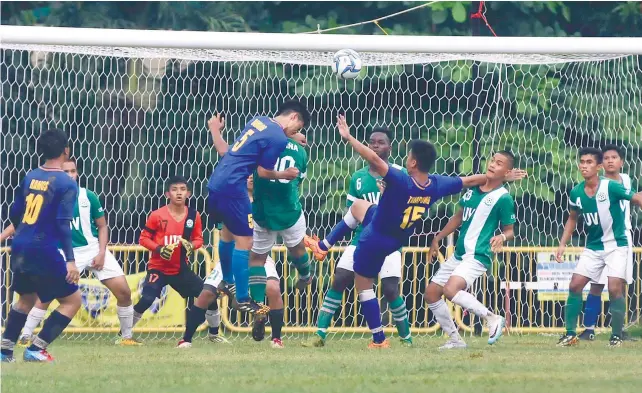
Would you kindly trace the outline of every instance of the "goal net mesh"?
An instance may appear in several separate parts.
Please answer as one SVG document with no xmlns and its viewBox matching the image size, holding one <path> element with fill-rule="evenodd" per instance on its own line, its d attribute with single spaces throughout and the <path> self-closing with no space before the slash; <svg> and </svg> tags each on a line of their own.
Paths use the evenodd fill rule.
<svg viewBox="0 0 642 393">
<path fill-rule="evenodd" d="M 508 147 L 517 157 L 516 166 L 528 170 L 529 178 L 508 187 L 516 201 L 517 221 L 515 242 L 497 257 L 494 269 L 470 290 L 492 309 L 507 316 L 513 333 L 556 332 L 563 324 L 563 307 L 572 265 L 550 263 L 568 211 L 568 192 L 580 179 L 576 164 L 578 147 L 617 143 L 627 151 L 625 170 L 634 180 L 635 188 L 642 171 L 642 60 L 638 56 L 362 53 L 365 69 L 357 80 L 340 81 L 330 72 L 331 53 L 52 46 L 16 46 L 1 44 L 2 185 L 0 195 L 3 228 L 8 225 L 7 213 L 22 176 L 40 163 L 35 144 L 41 130 L 58 126 L 69 133 L 80 174 L 80 185 L 96 192 L 105 208 L 110 228 L 110 247 L 128 275 L 134 303 L 138 300 L 148 254 L 136 244 L 148 213 L 166 203 L 162 188 L 166 178 L 177 173 L 188 177 L 194 190 L 190 203 L 204 213 L 207 180 L 218 158 L 205 123 L 214 112 L 225 113 L 227 141 L 232 141 L 253 115 L 274 115 L 280 101 L 300 98 L 312 112 L 311 125 L 305 129 L 310 164 L 301 194 L 310 234 L 326 235 L 344 212 L 350 175 L 366 164 L 341 140 L 335 127 L 337 113 L 345 113 L 357 137 L 363 141 L 373 126 L 387 126 L 395 133 L 391 160 L 403 166 L 408 141 L 418 138 L 434 142 L 439 152 L 435 173 L 460 176 L 485 171 L 487 159 L 495 152 Z M 427 335 L 441 333 L 423 299 L 423 290 L 440 263 L 427 264 L 427 251 L 431 240 L 455 211 L 457 197 L 439 202 L 404 250 L 401 288 L 414 332 Z M 329 288 L 341 247 L 324 262 L 314 264 L 316 279 L 305 294 L 294 289 L 296 270 L 287 265 L 284 248 L 274 249 L 285 302 L 286 339 L 312 331 L 325 291 Z M 83 306 L 66 334 L 77 339 L 104 338 L 119 331 L 113 296 L 86 272 L 82 282 Z M 187 303 L 168 287 L 136 328 L 154 338 L 178 338 L 184 324 Z M 358 311 L 355 291 L 349 290 L 333 324 L 337 337 L 357 337 L 370 335 Z M 205 248 L 194 258 L 194 269 L 203 276 L 216 263 L 215 234 L 207 225 Z M 225 334 L 245 338 L 251 321 L 222 305 Z M 2 316 L 4 320 L 15 296 L 10 292 L 11 270 L 9 249 L 2 249 Z M 640 306 L 640 249 L 635 255 L 634 284 L 628 287 L 628 319 L 637 319 Z M 479 319 L 455 309 L 455 320 L 469 333 L 481 331 Z M 640 217 L 633 208 L 634 242 L 641 245 Z M 385 326 L 392 332 L 394 324 L 379 288 Z M 609 326 L 608 301 L 597 324 L 600 328 Z M 572 243 L 580 246 L 583 229 L 581 225 Z M 570 250 L 567 261 L 575 262 L 578 253 Z M 444 246 L 440 251 L 446 257 L 452 251 Z"/>
</svg>

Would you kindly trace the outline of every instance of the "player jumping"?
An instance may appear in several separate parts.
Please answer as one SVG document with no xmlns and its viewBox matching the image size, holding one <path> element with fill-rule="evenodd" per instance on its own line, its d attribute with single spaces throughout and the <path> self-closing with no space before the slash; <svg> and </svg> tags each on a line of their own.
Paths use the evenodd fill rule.
<svg viewBox="0 0 642 393">
<path fill-rule="evenodd" d="M 125 278 L 123 270 L 113 255 L 107 248 L 109 237 L 109 231 L 104 211 L 96 194 L 83 187 L 79 187 L 78 199 L 74 209 L 74 215 L 71 222 L 72 244 L 76 261 L 76 265 L 80 273 L 87 269 L 110 290 L 117 300 L 117 314 L 119 318 L 121 337 L 116 343 L 126 346 L 142 344 L 132 338 L 133 308 L 130 289 Z M 22 333 L 18 341 L 19 345 L 28 345 L 34 330 L 43 319 L 50 304 L 37 301 L 35 305 L 30 311 Z M 74 181 L 78 182 L 78 173 L 76 163 L 72 158 L 62 164 L 62 170 L 70 176 Z M 0 235 L 0 241 L 4 240 L 15 232 L 11 224 Z"/>
<path fill-rule="evenodd" d="M 363 229 L 362 225 L 358 226 L 350 244 L 342 254 L 336 267 L 331 288 L 326 292 L 323 303 L 318 316 L 316 334 L 307 341 L 303 342 L 303 346 L 310 347 L 324 347 L 328 328 L 337 309 L 341 306 L 343 293 L 354 281 L 354 253 Z M 402 267 L 400 250 L 396 250 L 385 258 L 382 269 L 380 273 L 384 297 L 389 304 L 400 339 L 405 345 L 413 345 L 405 302 L 399 291 Z M 350 181 L 349 191 L 346 204 L 348 208 L 357 200 L 363 199 L 378 205 L 381 196 L 380 183 L 381 177 L 367 165 L 353 174 Z M 383 160 L 388 162 L 390 166 L 405 172 L 405 168 L 400 167 L 390 162 L 392 133 L 389 129 L 381 127 L 373 129 L 370 135 L 368 146 Z M 307 236 L 306 243 L 313 246 L 312 241 L 317 239 Z M 325 253 L 319 256 L 325 257 Z"/>
<path fill-rule="evenodd" d="M 373 171 L 381 177 L 386 184 L 386 191 L 382 195 L 378 206 L 366 201 L 358 200 L 352 205 L 342 221 L 336 225 L 325 240 L 312 244 L 314 254 L 320 256 L 327 252 L 331 246 L 357 227 L 361 221 L 364 228 L 354 253 L 355 288 L 358 292 L 361 305 L 361 311 L 373 335 L 373 341 L 369 344 L 369 348 L 386 348 L 390 346 L 382 328 L 379 304 L 373 289 L 374 280 L 381 270 L 386 257 L 401 247 L 406 241 L 431 205 L 442 197 L 458 193 L 465 187 L 479 186 L 487 182 L 487 175 L 477 175 L 466 177 L 448 177 L 428 174 L 436 159 L 436 151 L 432 144 L 426 141 L 414 140 L 409 144 L 409 151 L 406 161 L 407 174 L 391 166 L 374 152 L 350 135 L 350 130 L 343 116 L 338 116 L 338 131 L 368 163 Z M 526 175 L 522 171 L 517 171 L 515 178 L 521 178 Z"/>
<path fill-rule="evenodd" d="M 11 267 L 14 274 L 10 289 L 20 295 L 9 312 L 2 337 L 0 354 L 2 362 L 14 362 L 13 349 L 30 311 L 38 299 L 44 303 L 57 299 L 60 304 L 44 322 L 43 328 L 23 354 L 24 361 L 50 362 L 54 359 L 46 350 L 47 346 L 56 339 L 69 324 L 81 305 L 81 297 L 78 288 L 79 272 L 75 263 L 70 226 L 78 193 L 77 184 L 61 170 L 62 164 L 69 159 L 69 147 L 67 137 L 63 130 L 53 129 L 42 132 L 37 144 L 46 161 L 42 166 L 29 172 L 22 182 L 10 211 L 9 218 L 16 230 L 11 252 Z"/>
<path fill-rule="evenodd" d="M 280 106 L 275 118 L 263 116 L 255 117 L 248 122 L 242 134 L 235 142 L 228 152 L 221 158 L 208 183 L 209 194 L 206 208 L 216 222 L 223 221 L 223 226 L 219 248 L 219 252 L 224 282 L 223 291 L 227 293 L 236 291 L 237 309 L 251 313 L 266 314 L 269 308 L 250 299 L 249 292 L 249 256 L 252 246 L 253 226 L 252 207 L 246 189 L 246 180 L 257 168 L 262 167 L 259 176 L 276 180 L 280 179 L 291 180 L 299 175 L 297 168 L 289 168 L 282 172 L 284 177 L 272 170 L 281 154 L 285 150 L 289 137 L 295 134 L 309 123 L 310 115 L 305 105 L 295 101 L 287 101 Z M 209 123 L 210 128 L 222 129 L 224 125 L 221 115 L 214 117 Z M 255 270 L 256 278 L 263 280 L 265 276 L 258 277 L 261 272 Z"/>
<path fill-rule="evenodd" d="M 575 230 L 579 216 L 583 217 L 586 227 L 586 244 L 569 284 L 569 293 L 565 309 L 566 334 L 559 339 L 558 346 L 572 346 L 578 343 L 576 328 L 582 307 L 582 290 L 590 282 L 598 282 L 605 270 L 608 278 L 612 334 L 609 343 L 611 347 L 621 346 L 626 307 L 623 293 L 627 275 L 628 256 L 630 244 L 627 234 L 625 214 L 626 208 L 623 202 L 630 201 L 642 208 L 642 193 L 634 193 L 615 181 L 600 177 L 599 173 L 603 165 L 603 155 L 601 150 L 594 148 L 582 148 L 579 152 L 579 169 L 584 180 L 571 190 L 569 199 L 570 211 L 556 254 L 557 262 L 562 262 L 566 246 Z"/>
<path fill-rule="evenodd" d="M 608 279 L 605 271 L 601 277 L 599 283 L 591 282 L 590 291 L 586 300 L 584 320 L 584 326 L 587 328 L 577 337 L 581 340 L 587 340 L 591 341 L 595 339 L 595 327 L 602 306 L 601 294 Z M 627 191 L 632 190 L 632 184 L 631 179 L 628 174 L 621 173 L 625 158 L 625 153 L 623 149 L 615 145 L 607 145 L 602 148 L 603 158 L 603 165 L 605 177 L 622 184 Z M 633 244 L 631 230 L 630 201 L 622 201 L 625 211 L 625 215 L 626 235 L 629 243 L 629 247 L 626 271 L 626 280 L 629 285 L 633 283 Z M 625 331 L 622 331 L 622 340 L 632 340 Z M 623 286 L 624 292 L 626 292 L 626 286 Z"/>
<path fill-rule="evenodd" d="M 513 224 L 515 223 L 515 214 L 514 201 L 502 183 L 513 168 L 514 160 L 513 154 L 507 151 L 502 151 L 494 155 L 488 166 L 486 184 L 468 190 L 459 202 L 460 209 L 449 221 L 443 230 L 434 237 L 430 248 L 431 260 L 437 255 L 441 240 L 461 227 L 454 254 L 440 268 L 426 288 L 425 299 L 443 331 L 449 336 L 449 340 L 439 349 L 465 348 L 466 344 L 458 333 L 447 305 L 441 297 L 445 294 L 450 301 L 475 314 L 487 322 L 489 331 L 488 344 L 493 344 L 501 337 L 505 323 L 505 318 L 492 313 L 473 295 L 465 291 L 492 266 L 492 252 L 500 252 L 504 243 L 514 238 Z M 501 223 L 502 233 L 496 236 L 492 236 Z"/>
</svg>

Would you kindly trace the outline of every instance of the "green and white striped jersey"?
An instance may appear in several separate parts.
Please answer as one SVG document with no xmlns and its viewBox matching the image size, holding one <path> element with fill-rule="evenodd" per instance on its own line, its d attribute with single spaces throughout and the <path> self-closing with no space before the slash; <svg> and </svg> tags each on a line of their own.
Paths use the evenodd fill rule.
<svg viewBox="0 0 642 393">
<path fill-rule="evenodd" d="M 586 248 L 595 251 L 600 251 L 629 246 L 626 234 L 627 229 L 625 216 L 626 208 L 625 201 L 630 201 L 633 196 L 633 191 L 627 189 L 621 184 L 606 178 L 600 177 L 598 188 L 596 194 L 590 198 L 585 191 L 585 182 L 581 182 L 571 190 L 569 204 L 571 209 L 579 213 L 582 217 L 586 226 Z"/>
<path fill-rule="evenodd" d="M 95 220 L 104 216 L 104 211 L 96 194 L 93 192 L 82 187 L 79 187 L 78 198 L 74 211 L 74 215 L 70 224 L 72 233 L 72 244 L 74 248 L 90 245 L 98 244 L 98 231 Z"/>
<path fill-rule="evenodd" d="M 631 216 L 630 201 L 624 200 L 622 202 L 625 208 L 625 227 L 628 231 L 632 230 Z M 632 191 L 632 182 L 630 177 L 628 174 L 620 173 L 621 183 L 627 191 Z"/>
<path fill-rule="evenodd" d="M 478 186 L 468 190 L 460 200 L 459 204 L 463 210 L 462 221 L 459 236 L 456 243 L 454 256 L 457 260 L 461 260 L 465 257 L 472 257 L 490 269 L 492 262 L 492 254 L 490 240 L 500 225 L 510 225 L 516 223 L 514 201 L 507 189 L 503 186 L 488 192 L 482 192 Z"/>
</svg>

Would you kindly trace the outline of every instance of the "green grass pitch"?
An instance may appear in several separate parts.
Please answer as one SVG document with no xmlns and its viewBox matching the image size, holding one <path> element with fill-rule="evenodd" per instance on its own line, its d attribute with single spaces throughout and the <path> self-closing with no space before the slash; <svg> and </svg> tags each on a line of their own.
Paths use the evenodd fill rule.
<svg viewBox="0 0 642 393">
<path fill-rule="evenodd" d="M 494 346 L 487 346 L 485 337 L 466 337 L 469 349 L 441 352 L 435 349 L 446 340 L 442 337 L 416 338 L 414 348 L 403 347 L 393 338 L 393 348 L 386 350 L 367 350 L 367 339 L 331 339 L 324 348 L 307 349 L 300 346 L 301 339 L 284 339 L 286 348 L 282 350 L 270 349 L 268 340 L 258 343 L 248 339 L 236 339 L 232 345 L 213 344 L 203 339 L 195 339 L 193 348 L 186 350 L 174 349 L 177 340 L 156 341 L 146 338 L 144 347 L 116 347 L 105 339 L 89 341 L 59 340 L 49 348 L 56 361 L 52 364 L 32 364 L 21 362 L 22 349 L 17 350 L 18 363 L 2 365 L 2 391 L 26 393 L 87 392 L 174 393 L 191 392 L 234 393 L 257 392 L 317 392 L 321 393 L 384 392 L 458 392 L 526 393 L 581 392 L 640 392 L 642 384 L 642 342 L 626 342 L 623 347 L 614 349 L 606 348 L 608 335 L 603 334 L 594 342 L 582 342 L 575 348 L 556 348 L 557 336 L 505 336 Z"/>
</svg>

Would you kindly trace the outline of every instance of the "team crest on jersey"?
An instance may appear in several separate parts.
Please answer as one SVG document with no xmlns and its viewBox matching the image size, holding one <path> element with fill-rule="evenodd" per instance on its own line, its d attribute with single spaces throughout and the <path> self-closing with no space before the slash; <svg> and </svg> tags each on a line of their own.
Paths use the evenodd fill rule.
<svg viewBox="0 0 642 393">
<path fill-rule="evenodd" d="M 186 222 L 186 227 L 188 228 L 192 228 L 194 224 L 193 220 L 192 219 L 188 219 Z"/>
<path fill-rule="evenodd" d="M 606 201 L 607 197 L 606 193 L 602 192 L 600 192 L 597 194 L 597 198 L 598 202 L 602 202 Z"/>
<path fill-rule="evenodd" d="M 464 195 L 462 199 L 465 201 L 471 200 L 470 199 L 472 196 L 473 192 L 472 190 L 468 190 Z"/>
<path fill-rule="evenodd" d="M 101 285 L 96 285 L 80 284 L 79 286 L 81 293 L 81 300 L 83 308 L 87 311 L 91 318 L 95 319 L 99 317 L 102 312 L 108 308 L 111 293 L 107 288 Z"/>
<path fill-rule="evenodd" d="M 161 310 L 165 303 L 167 299 L 168 295 L 168 287 L 166 284 L 161 291 L 160 298 L 156 298 L 149 310 L 153 314 L 157 314 Z M 148 277 L 145 276 L 139 280 L 137 287 L 139 298 L 142 296 L 142 290 L 145 283 Z"/>
<path fill-rule="evenodd" d="M 90 204 L 88 200 L 82 199 L 83 200 L 79 200 L 79 206 L 83 208 L 89 207 L 90 205 Z"/>
<path fill-rule="evenodd" d="M 493 202 L 493 198 L 489 196 L 490 197 L 485 198 L 484 202 L 483 203 L 487 206 L 492 206 Z"/>
</svg>

